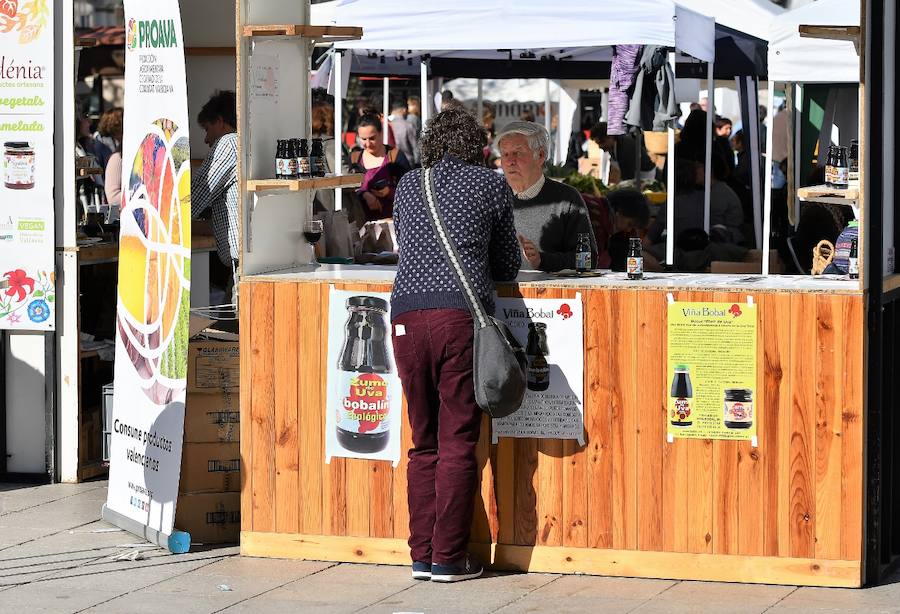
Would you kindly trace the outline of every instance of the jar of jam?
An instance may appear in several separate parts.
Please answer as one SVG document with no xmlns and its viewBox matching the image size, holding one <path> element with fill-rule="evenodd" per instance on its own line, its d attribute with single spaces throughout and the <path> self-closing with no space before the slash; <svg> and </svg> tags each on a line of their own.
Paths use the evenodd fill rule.
<svg viewBox="0 0 900 614">
<path fill-rule="evenodd" d="M 751 427 L 753 423 L 753 407 L 752 390 L 748 389 L 726 389 L 724 392 L 724 423 L 727 428 L 732 429 L 747 429 Z"/>
<path fill-rule="evenodd" d="M 31 144 L 27 142 L 4 142 L 4 184 L 7 189 L 24 190 L 35 188 L 35 153 Z"/>
</svg>

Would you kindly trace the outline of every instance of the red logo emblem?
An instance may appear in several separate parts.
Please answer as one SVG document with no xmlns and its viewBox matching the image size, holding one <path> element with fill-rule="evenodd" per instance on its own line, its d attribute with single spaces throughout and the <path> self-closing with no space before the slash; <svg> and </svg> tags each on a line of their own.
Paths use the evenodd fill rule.
<svg viewBox="0 0 900 614">
<path fill-rule="evenodd" d="M 568 304 L 562 304 L 560 308 L 557 312 L 557 314 L 561 315 L 564 320 L 571 318 L 574 314 Z"/>
<path fill-rule="evenodd" d="M 742 315 L 742 312 L 739 305 L 737 304 L 733 304 L 730 309 L 729 312 L 731 314 L 736 318 Z"/>
</svg>

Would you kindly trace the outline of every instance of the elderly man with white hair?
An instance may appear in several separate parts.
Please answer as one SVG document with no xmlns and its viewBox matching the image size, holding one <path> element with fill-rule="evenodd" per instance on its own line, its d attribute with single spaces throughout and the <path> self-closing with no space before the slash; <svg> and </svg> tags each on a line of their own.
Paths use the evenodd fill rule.
<svg viewBox="0 0 900 614">
<path fill-rule="evenodd" d="M 589 234 L 593 264 L 597 263 L 597 247 L 587 208 L 579 192 L 570 186 L 544 177 L 543 168 L 550 149 L 550 138 L 546 128 L 533 122 L 516 121 L 509 124 L 499 133 L 496 140 L 501 156 L 501 167 L 508 183 L 514 194 L 513 209 L 516 231 L 525 256 L 522 268 L 551 272 L 576 268 L 576 251 L 579 233 Z"/>
</svg>

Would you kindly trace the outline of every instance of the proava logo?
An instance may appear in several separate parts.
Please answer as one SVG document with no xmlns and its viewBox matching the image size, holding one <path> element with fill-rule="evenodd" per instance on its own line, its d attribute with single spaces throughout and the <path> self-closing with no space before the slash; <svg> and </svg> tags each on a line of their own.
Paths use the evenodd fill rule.
<svg viewBox="0 0 900 614">
<path fill-rule="evenodd" d="M 178 46 L 175 23 L 173 19 L 163 20 L 140 20 L 130 19 L 128 24 L 127 47 L 130 51 L 136 48 L 173 48 Z"/>
</svg>

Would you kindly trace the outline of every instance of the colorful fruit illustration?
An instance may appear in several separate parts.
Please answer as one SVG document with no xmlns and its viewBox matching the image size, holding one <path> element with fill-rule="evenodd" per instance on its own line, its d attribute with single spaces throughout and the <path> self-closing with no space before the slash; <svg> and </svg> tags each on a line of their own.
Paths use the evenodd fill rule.
<svg viewBox="0 0 900 614">
<path fill-rule="evenodd" d="M 188 139 L 171 120 L 158 119 L 138 146 L 129 176 L 126 201 L 121 218 L 119 286 L 118 332 L 148 398 L 160 405 L 170 402 L 185 385 L 190 297 L 190 171 Z"/>
</svg>

